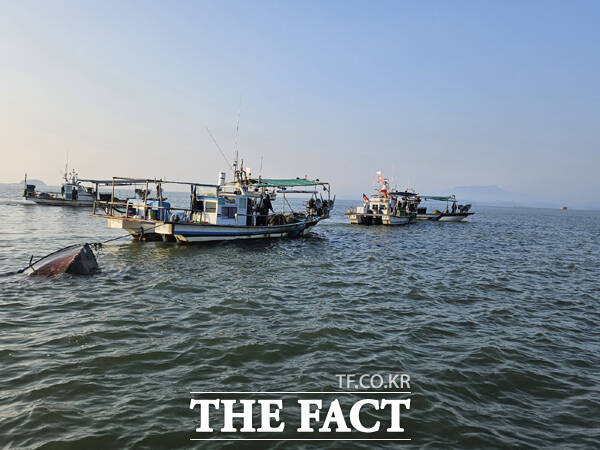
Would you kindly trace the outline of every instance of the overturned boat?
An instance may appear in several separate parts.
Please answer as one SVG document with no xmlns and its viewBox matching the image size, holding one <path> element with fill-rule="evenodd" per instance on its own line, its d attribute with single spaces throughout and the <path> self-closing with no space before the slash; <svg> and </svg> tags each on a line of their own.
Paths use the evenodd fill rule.
<svg viewBox="0 0 600 450">
<path fill-rule="evenodd" d="M 66 247 L 43 257 L 34 262 L 30 262 L 29 266 L 19 272 L 27 275 L 44 276 L 52 276 L 65 273 L 81 275 L 89 275 L 94 273 L 99 270 L 99 267 L 93 251 L 88 243 L 83 244 L 77 244 Z"/>
<path fill-rule="evenodd" d="M 416 212 L 412 209 L 412 204 L 406 201 L 406 196 L 413 194 L 407 192 L 391 191 L 389 185 L 389 179 L 383 178 L 381 172 L 377 171 L 378 187 L 375 194 L 369 197 L 363 193 L 363 205 L 349 209 L 344 214 L 348 216 L 351 224 L 370 225 L 406 225 L 412 222 L 416 219 Z"/>
<path fill-rule="evenodd" d="M 301 236 L 322 220 L 328 219 L 336 198 L 331 198 L 330 183 L 305 178 L 281 179 L 252 178 L 250 170 L 238 165 L 237 160 L 234 164 L 234 180 L 225 183 L 225 172 L 219 172 L 217 185 L 151 179 L 113 178 L 115 185 L 146 183 L 146 193 L 150 192 L 151 184 L 155 185 L 156 196 L 151 198 L 146 194 L 143 199 L 129 199 L 124 201 L 95 201 L 92 215 L 107 219 L 108 227 L 127 230 L 135 239 L 173 241 L 189 243 L 227 240 Z M 163 197 L 164 186 L 169 184 L 186 185 L 190 188 L 190 204 L 184 208 L 177 208 Z M 310 194 L 310 199 L 304 203 L 304 211 L 294 211 L 287 198 L 291 194 Z M 281 195 L 281 209 L 276 212 L 272 203 Z"/>
</svg>

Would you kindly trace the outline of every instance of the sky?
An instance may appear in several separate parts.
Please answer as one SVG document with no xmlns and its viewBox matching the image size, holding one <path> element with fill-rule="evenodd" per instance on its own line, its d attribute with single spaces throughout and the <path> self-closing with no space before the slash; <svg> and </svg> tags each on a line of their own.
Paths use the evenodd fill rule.
<svg viewBox="0 0 600 450">
<path fill-rule="evenodd" d="M 207 133 L 208 127 L 231 163 L 235 147 L 255 175 L 285 178 L 305 175 L 330 181 L 340 198 L 357 198 L 373 189 L 377 169 L 399 187 L 411 187 L 425 193 L 443 193 L 454 186 L 490 185 L 543 198 L 594 200 L 600 189 L 600 26 L 600 3 L 595 1 L 263 1 L 12 1 L 0 0 L 0 183 L 22 180 L 24 174 L 57 185 L 67 159 L 83 178 L 105 178 L 115 176 L 152 177 L 212 183 L 228 165 Z"/>
</svg>

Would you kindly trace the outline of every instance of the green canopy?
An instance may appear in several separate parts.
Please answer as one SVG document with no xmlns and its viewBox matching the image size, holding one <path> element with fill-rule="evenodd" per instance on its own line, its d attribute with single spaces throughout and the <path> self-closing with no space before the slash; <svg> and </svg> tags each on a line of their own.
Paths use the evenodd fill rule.
<svg viewBox="0 0 600 450">
<path fill-rule="evenodd" d="M 277 187 L 306 186 L 311 186 L 325 184 L 319 181 L 306 179 L 302 178 L 297 178 L 295 179 L 262 179 L 256 186 L 262 187 L 266 187 L 270 186 Z"/>
<path fill-rule="evenodd" d="M 420 197 L 425 200 L 434 200 L 445 201 L 454 200 L 455 198 L 455 196 L 432 196 L 424 195 Z"/>
</svg>

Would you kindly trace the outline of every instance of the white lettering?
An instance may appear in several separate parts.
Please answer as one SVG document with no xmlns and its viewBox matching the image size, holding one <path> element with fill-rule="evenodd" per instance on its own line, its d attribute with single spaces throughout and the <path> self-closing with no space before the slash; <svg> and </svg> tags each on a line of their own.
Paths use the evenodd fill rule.
<svg viewBox="0 0 600 450">
<path fill-rule="evenodd" d="M 363 381 L 365 378 L 369 378 L 371 376 L 367 374 L 363 374 L 359 379 L 359 383 L 361 388 L 364 389 L 368 389 L 370 386 L 368 384 L 364 384 Z"/>
<path fill-rule="evenodd" d="M 200 427 L 196 428 L 196 432 L 205 433 L 214 431 L 209 425 L 209 412 L 210 406 L 214 406 L 216 410 L 219 409 L 219 399 L 211 400 L 201 400 L 191 399 L 190 404 L 190 409 L 194 409 L 196 405 L 200 405 Z"/>
<path fill-rule="evenodd" d="M 336 399 L 331 403 L 327 414 L 322 427 L 319 430 L 319 432 L 331 432 L 330 423 L 335 422 L 337 426 L 337 432 L 350 432 L 351 430 L 347 425 L 345 421 L 344 416 L 339 403 L 339 400 Z"/>
<path fill-rule="evenodd" d="M 371 378 L 370 383 L 371 381 L 371 387 L 378 389 L 382 387 L 383 385 L 383 378 L 382 376 L 378 374 L 374 374 Z M 379 381 L 377 383 L 376 385 L 374 381 L 375 379 Z"/>
<path fill-rule="evenodd" d="M 312 432 L 314 431 L 310 425 L 310 420 L 313 419 L 316 421 L 320 421 L 320 410 L 322 407 L 322 400 L 300 399 L 298 401 L 301 407 L 301 426 L 296 430 L 299 432 Z M 315 405 L 316 409 L 311 412 L 310 409 L 311 405 Z"/>
<path fill-rule="evenodd" d="M 410 376 L 407 374 L 402 374 L 401 377 L 401 388 L 403 388 L 406 386 L 407 389 L 410 389 Z"/>
<path fill-rule="evenodd" d="M 363 405 L 369 404 L 373 406 L 375 410 L 379 410 L 379 401 L 372 399 L 364 399 L 355 403 L 352 407 L 350 411 L 350 421 L 353 427 L 358 431 L 364 433 L 372 433 L 378 431 L 380 427 L 380 421 L 376 421 L 375 425 L 371 427 L 364 427 L 360 419 L 360 411 Z"/>
<path fill-rule="evenodd" d="M 403 405 L 408 409 L 410 409 L 410 399 L 398 399 L 392 400 L 382 399 L 381 404 L 382 409 L 389 404 L 391 407 L 391 426 L 387 430 L 387 432 L 404 432 L 404 428 L 400 427 L 400 406 Z"/>
<path fill-rule="evenodd" d="M 256 428 L 253 428 L 252 417 L 252 405 L 257 402 L 254 400 L 240 400 L 240 402 L 243 406 L 243 410 L 241 413 L 233 412 L 233 405 L 238 401 L 234 400 L 220 400 L 224 407 L 224 425 L 220 432 L 235 432 L 238 430 L 233 427 L 233 418 L 243 418 L 243 425 L 240 431 L 243 432 L 254 432 Z"/>
<path fill-rule="evenodd" d="M 280 411 L 283 406 L 282 404 L 282 400 L 258 400 L 258 402 L 261 406 L 261 427 L 256 430 L 259 432 L 282 432 L 284 429 L 285 423 L 283 422 L 276 427 L 271 427 L 271 419 L 275 419 L 278 423 L 280 420 Z M 277 407 L 275 411 L 271 412 L 271 407 L 272 405 Z"/>
</svg>

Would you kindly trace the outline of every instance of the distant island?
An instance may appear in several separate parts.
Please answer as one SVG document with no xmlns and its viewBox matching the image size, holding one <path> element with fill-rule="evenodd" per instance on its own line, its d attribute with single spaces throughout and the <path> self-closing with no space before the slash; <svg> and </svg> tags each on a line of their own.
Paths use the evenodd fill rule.
<svg viewBox="0 0 600 450">
<path fill-rule="evenodd" d="M 455 194 L 460 203 L 471 203 L 476 205 L 499 206 L 533 207 L 558 209 L 565 205 L 565 199 L 555 198 L 551 196 L 542 198 L 534 195 L 507 191 L 495 185 L 474 185 L 472 186 L 458 186 L 447 190 L 448 193 Z M 568 206 L 580 209 L 599 209 L 600 205 L 597 201 L 580 199 L 575 197 L 570 199 Z"/>
<path fill-rule="evenodd" d="M 41 180 L 37 179 L 27 179 L 27 184 L 32 184 L 38 186 L 47 186 L 47 184 Z M 15 186 L 19 185 L 23 186 L 25 181 L 26 180 L 22 180 L 22 181 L 14 183 L 0 183 L 0 185 L 9 186 Z"/>
<path fill-rule="evenodd" d="M 461 202 L 470 202 L 476 204 L 494 206 L 518 206 L 535 207 L 558 208 L 561 206 L 560 202 L 551 198 L 547 199 L 541 198 L 537 198 L 528 194 L 509 192 L 495 185 L 475 185 L 471 186 L 458 186 L 448 191 L 454 194 Z"/>
</svg>

